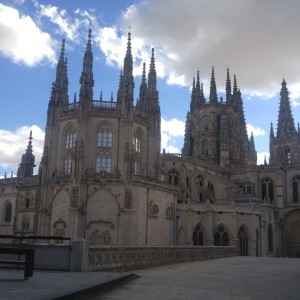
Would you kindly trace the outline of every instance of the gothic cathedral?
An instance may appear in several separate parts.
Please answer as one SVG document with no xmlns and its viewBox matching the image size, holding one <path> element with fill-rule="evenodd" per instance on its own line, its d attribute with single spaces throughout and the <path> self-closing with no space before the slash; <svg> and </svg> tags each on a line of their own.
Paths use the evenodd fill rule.
<svg viewBox="0 0 300 300">
<path fill-rule="evenodd" d="M 126 53 L 119 83 L 116 99 L 94 99 L 93 56 L 90 30 L 83 60 L 79 94 L 70 103 L 68 92 L 67 60 L 65 56 L 65 41 L 63 40 L 48 107 L 43 157 L 40 163 L 38 175 L 32 175 L 35 162 L 31 132 L 26 152 L 22 156 L 17 177 L 0 179 L 0 233 L 19 235 L 49 235 L 69 237 L 73 239 L 86 239 L 91 246 L 113 245 L 136 246 L 158 245 L 163 246 L 178 245 L 203 246 L 237 246 L 240 255 L 300 257 L 300 128 L 296 129 L 289 100 L 287 85 L 283 79 L 280 95 L 278 120 L 276 133 L 271 123 L 270 136 L 270 161 L 258 166 L 254 138 L 247 135 L 242 96 L 235 75 L 232 84 L 228 69 L 225 87 L 225 98 L 219 97 L 212 68 L 209 98 L 205 97 L 198 73 L 193 82 L 189 112 L 186 117 L 184 144 L 181 154 L 170 154 L 160 150 L 161 115 L 156 80 L 155 57 L 152 49 L 148 74 L 144 62 L 138 100 L 134 104 L 134 93 L 133 60 L 131 50 L 131 37 L 129 32 Z"/>
</svg>

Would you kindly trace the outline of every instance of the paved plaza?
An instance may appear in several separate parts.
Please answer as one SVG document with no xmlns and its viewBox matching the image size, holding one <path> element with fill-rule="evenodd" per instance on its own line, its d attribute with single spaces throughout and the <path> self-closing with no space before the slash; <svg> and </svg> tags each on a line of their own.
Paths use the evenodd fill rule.
<svg viewBox="0 0 300 300">
<path fill-rule="evenodd" d="M 239 299 L 243 300 L 254 299 L 300 299 L 300 259 L 280 258 L 232 257 L 226 258 L 186 263 L 165 266 L 133 271 L 129 273 L 99 272 L 87 273 L 34 271 L 34 276 L 28 280 L 23 281 L 23 270 L 14 270 L 0 269 L 0 299 L 26 300 L 31 299 L 85 299 L 119 300 L 128 299 L 133 300 L 164 299 L 179 299 L 183 300 L 198 299 Z"/>
<path fill-rule="evenodd" d="M 134 272 L 142 277 L 98 299 L 111 300 L 132 299 L 130 300 L 140 299 L 144 300 L 161 299 L 165 300 L 170 299 L 192 300 L 193 299 L 232 299 L 236 300 L 261 299 L 300 299 L 300 259 L 276 258 L 237 257 L 227 258 L 194 262 L 160 267 Z"/>
</svg>

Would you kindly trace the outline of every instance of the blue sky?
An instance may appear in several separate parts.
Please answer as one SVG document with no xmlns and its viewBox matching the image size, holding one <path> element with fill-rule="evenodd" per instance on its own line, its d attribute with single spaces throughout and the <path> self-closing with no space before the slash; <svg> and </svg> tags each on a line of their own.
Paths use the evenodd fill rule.
<svg viewBox="0 0 300 300">
<path fill-rule="evenodd" d="M 106 1 L 78 0 L 74 1 L 14 0 L 0 0 L 0 83 L 1 107 L 0 130 L 0 178 L 6 173 L 16 172 L 20 159 L 26 148 L 30 130 L 33 130 L 33 147 L 37 165 L 40 161 L 42 150 L 47 108 L 52 84 L 55 78 L 55 69 L 62 39 L 66 38 L 66 55 L 68 59 L 69 89 L 70 102 L 79 89 L 79 81 L 86 44 L 88 29 L 92 28 L 94 62 L 95 98 L 99 97 L 101 90 L 105 99 L 109 99 L 112 92 L 116 95 L 120 70 L 122 66 L 125 51 L 128 28 L 131 27 L 134 62 L 134 69 L 137 98 L 143 61 L 149 65 L 150 49 L 155 48 L 156 63 L 162 118 L 162 147 L 169 152 L 180 152 L 183 143 L 184 123 L 190 100 L 190 88 L 194 75 L 200 70 L 200 79 L 204 84 L 207 100 L 212 65 L 215 69 L 217 87 L 220 97 L 224 91 L 227 67 L 229 67 L 232 79 L 235 73 L 243 96 L 245 116 L 249 133 L 253 131 L 258 157 L 258 163 L 262 163 L 264 155 L 268 156 L 270 123 L 273 122 L 275 130 L 278 116 L 279 94 L 283 77 L 287 82 L 296 126 L 300 119 L 300 40 L 298 36 L 300 1 L 258 0 L 239 1 L 233 0 L 183 0 Z"/>
</svg>

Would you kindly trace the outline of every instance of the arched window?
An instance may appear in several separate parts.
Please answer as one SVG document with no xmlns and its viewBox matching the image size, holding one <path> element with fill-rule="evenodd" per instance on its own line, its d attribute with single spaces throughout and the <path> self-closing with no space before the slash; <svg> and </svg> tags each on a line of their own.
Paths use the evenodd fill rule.
<svg viewBox="0 0 300 300">
<path fill-rule="evenodd" d="M 244 224 L 239 229 L 238 233 L 239 245 L 239 252 L 241 256 L 248 256 L 248 239 Z"/>
<path fill-rule="evenodd" d="M 290 164 L 291 163 L 291 159 L 290 150 L 287 146 L 284 150 L 284 159 L 286 164 Z"/>
<path fill-rule="evenodd" d="M 272 226 L 269 222 L 268 229 L 268 250 L 271 254 L 273 251 L 273 231 Z"/>
<path fill-rule="evenodd" d="M 294 177 L 293 176 L 292 183 L 292 202 L 295 203 L 299 203 L 299 199 L 300 197 L 299 193 L 300 189 L 299 190 L 300 180 L 300 176 L 298 175 Z"/>
<path fill-rule="evenodd" d="M 111 173 L 112 167 L 112 160 L 109 153 L 107 152 L 103 153 L 99 153 L 96 159 L 96 173 L 106 172 L 107 173 Z"/>
<path fill-rule="evenodd" d="M 142 141 L 142 135 L 141 131 L 138 130 L 134 133 L 133 138 L 133 142 L 132 147 L 134 152 L 139 153 L 141 153 Z"/>
<path fill-rule="evenodd" d="M 266 201 L 270 203 L 273 203 L 274 197 L 274 190 L 273 183 L 272 179 L 267 177 L 268 178 L 264 178 L 261 182 L 261 194 L 262 200 Z"/>
<path fill-rule="evenodd" d="M 228 246 L 229 244 L 228 234 L 227 234 L 223 225 L 221 223 L 219 226 L 218 224 L 217 230 L 214 235 L 214 246 Z"/>
<path fill-rule="evenodd" d="M 203 246 L 203 233 L 201 229 L 200 223 L 198 223 L 195 227 L 193 231 L 193 245 L 196 246 Z"/>
<path fill-rule="evenodd" d="M 65 159 L 64 166 L 64 170 L 65 174 L 70 174 L 72 169 L 72 160 L 71 156 L 69 156 Z"/>
<path fill-rule="evenodd" d="M 141 174 L 141 164 L 140 160 L 136 160 L 134 163 L 134 175 L 136 176 L 140 176 Z"/>
<path fill-rule="evenodd" d="M 199 201 L 202 202 L 204 201 L 203 192 L 203 187 L 204 183 L 203 179 L 201 175 L 199 175 L 198 178 L 198 193 Z"/>
<path fill-rule="evenodd" d="M 173 170 L 169 172 L 168 179 L 169 183 L 177 186 L 179 182 L 179 176 L 177 171 Z"/>
<path fill-rule="evenodd" d="M 4 211 L 4 222 L 11 222 L 12 216 L 12 205 L 10 201 L 9 201 L 5 204 Z"/>
<path fill-rule="evenodd" d="M 255 192 L 255 184 L 253 180 L 249 177 L 247 177 L 243 182 L 244 195 L 245 194 L 254 194 Z"/>
<path fill-rule="evenodd" d="M 112 147 L 112 132 L 110 128 L 111 127 L 106 126 L 102 126 L 104 127 L 99 128 L 97 136 L 97 146 L 100 147 L 108 147 L 108 148 Z"/>
<path fill-rule="evenodd" d="M 207 187 L 207 200 L 212 203 L 214 202 L 215 198 L 214 188 L 213 184 L 209 181 Z"/>
<path fill-rule="evenodd" d="M 75 128 L 72 127 L 68 129 L 66 133 L 66 149 L 70 149 L 75 147 L 76 137 L 76 135 Z"/>
</svg>

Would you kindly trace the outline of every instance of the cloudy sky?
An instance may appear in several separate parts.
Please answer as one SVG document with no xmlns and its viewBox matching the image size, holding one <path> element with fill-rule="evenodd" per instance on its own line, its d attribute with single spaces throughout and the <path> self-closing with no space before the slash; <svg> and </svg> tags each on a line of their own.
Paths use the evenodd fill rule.
<svg viewBox="0 0 300 300">
<path fill-rule="evenodd" d="M 101 90 L 105 99 L 109 99 L 112 92 L 116 95 L 120 70 L 122 66 L 125 50 L 128 29 L 132 32 L 136 93 L 140 83 L 141 67 L 144 60 L 149 65 L 150 48 L 155 47 L 156 66 L 159 78 L 158 85 L 162 115 L 162 148 L 169 152 L 180 152 L 183 142 L 185 116 L 189 108 L 191 82 L 199 69 L 207 99 L 212 65 L 215 69 L 218 92 L 221 96 L 224 91 L 227 67 L 236 77 L 243 96 L 245 116 L 249 133 L 253 132 L 259 159 L 258 163 L 262 163 L 264 155 L 268 155 L 270 122 L 277 124 L 279 97 L 282 79 L 285 78 L 288 86 L 295 123 L 300 122 L 300 39 L 298 33 L 300 26 L 300 1 L 296 0 L 281 1 L 277 0 L 145 0 L 99 1 L 87 0 L 68 1 L 20 0 L 0 0 L 0 83 L 1 107 L 0 130 L 0 177 L 7 173 L 15 172 L 26 147 L 30 130 L 33 131 L 33 147 L 37 165 L 39 164 L 42 152 L 46 114 L 52 82 L 55 78 L 55 69 L 62 38 L 66 39 L 66 54 L 68 58 L 69 92 L 71 100 L 74 93 L 78 93 L 83 54 L 85 50 L 88 30 L 92 28 L 94 61 L 95 99 Z"/>
</svg>

